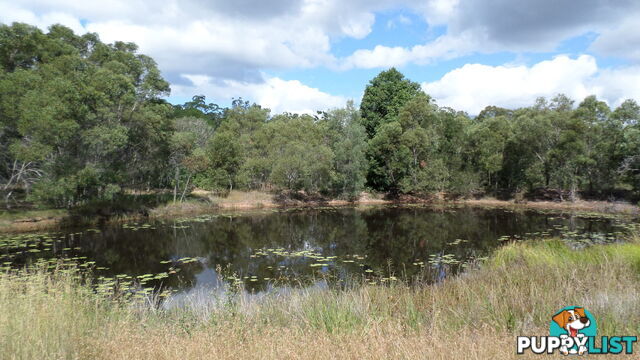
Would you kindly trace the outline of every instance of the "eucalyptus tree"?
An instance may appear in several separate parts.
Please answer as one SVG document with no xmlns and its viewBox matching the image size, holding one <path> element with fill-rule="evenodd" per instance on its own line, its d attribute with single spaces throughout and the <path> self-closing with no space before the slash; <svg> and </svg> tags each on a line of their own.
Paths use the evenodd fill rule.
<svg viewBox="0 0 640 360">
<path fill-rule="evenodd" d="M 349 101 L 344 108 L 334 109 L 324 113 L 322 119 L 318 122 L 326 144 L 334 152 L 333 165 L 334 171 L 331 186 L 331 190 L 334 195 L 352 199 L 356 198 L 364 189 L 368 164 L 366 158 L 367 142 L 366 131 L 361 124 L 360 113 L 354 106 L 353 101 Z"/>
<path fill-rule="evenodd" d="M 640 106 L 633 100 L 627 100 L 615 109 L 611 116 L 615 121 L 623 124 L 621 152 L 621 160 L 617 168 L 617 173 L 632 186 L 636 192 L 640 192 Z"/>
<path fill-rule="evenodd" d="M 173 116 L 174 118 L 188 117 L 205 119 L 211 128 L 215 129 L 219 127 L 224 117 L 223 117 L 225 109 L 214 103 L 207 103 L 205 95 L 194 95 L 190 101 L 188 101 L 181 105 L 174 105 Z"/>
<path fill-rule="evenodd" d="M 441 130 L 436 106 L 427 95 L 420 93 L 408 102 L 401 108 L 398 120 L 402 128 L 401 144 L 409 150 L 410 157 L 406 176 L 400 180 L 400 188 L 403 192 L 426 193 L 443 190 L 447 187 L 448 170 L 440 152 Z"/>
<path fill-rule="evenodd" d="M 270 171 L 269 181 L 280 189 L 303 190 L 307 192 L 327 192 L 330 188 L 331 182 L 334 175 L 334 154 L 332 150 L 324 141 L 322 130 L 316 123 L 316 119 L 308 115 L 285 114 L 274 116 L 274 118 L 262 129 L 271 141 L 265 152 Z"/>
<path fill-rule="evenodd" d="M 210 161 L 208 156 L 206 147 L 215 133 L 215 129 L 208 123 L 206 118 L 200 117 L 191 117 L 187 116 L 174 119 L 173 124 L 173 132 L 170 142 L 170 154 L 168 159 L 169 165 L 172 169 L 168 175 L 173 175 L 170 181 L 173 187 L 173 198 L 174 202 L 178 200 L 178 194 L 180 194 L 180 200 L 183 201 L 187 193 L 195 186 L 201 186 L 209 181 L 208 177 L 203 178 L 210 165 Z"/>
<path fill-rule="evenodd" d="M 5 72 L 0 79 L 0 89 L 3 95 L 0 101 L 0 117 L 11 163 L 30 164 L 42 174 L 33 185 L 32 198 L 61 206 L 70 206 L 97 198 L 109 199 L 121 192 L 124 187 L 145 185 L 150 186 L 160 173 L 168 153 L 171 124 L 168 118 L 171 107 L 160 98 L 169 94 L 169 84 L 162 79 L 154 61 L 148 57 L 137 53 L 135 44 L 118 42 L 111 44 L 103 44 L 95 34 L 76 35 L 69 29 L 60 25 L 53 25 L 46 34 L 31 25 L 15 24 L 9 26 L 0 24 L 0 57 Z"/>
<path fill-rule="evenodd" d="M 486 111 L 483 116 L 478 118 L 472 127 L 470 135 L 474 154 L 474 161 L 485 182 L 488 189 L 498 190 L 500 183 L 499 172 L 503 169 L 507 146 L 512 134 L 512 119 L 513 113 L 509 111 Z"/>
<path fill-rule="evenodd" d="M 603 101 L 598 100 L 595 95 L 587 97 L 579 104 L 574 113 L 574 117 L 578 120 L 582 122 L 587 130 L 584 133 L 584 153 L 582 159 L 583 163 L 582 173 L 589 191 L 593 191 L 599 188 L 610 188 L 615 186 L 615 172 L 611 170 L 615 163 L 620 161 L 618 153 L 619 142 L 622 138 L 622 124 L 609 116 L 611 111 L 608 105 Z"/>
</svg>

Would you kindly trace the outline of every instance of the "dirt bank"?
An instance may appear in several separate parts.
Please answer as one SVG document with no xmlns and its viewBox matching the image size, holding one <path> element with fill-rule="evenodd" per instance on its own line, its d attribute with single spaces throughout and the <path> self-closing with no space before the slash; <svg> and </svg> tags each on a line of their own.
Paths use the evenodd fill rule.
<svg viewBox="0 0 640 360">
<path fill-rule="evenodd" d="M 538 201 L 516 202 L 512 200 L 500 200 L 493 198 L 446 200 L 442 197 L 421 198 L 408 196 L 395 199 L 387 199 L 384 194 L 362 193 L 357 201 L 350 201 L 338 199 L 329 199 L 299 195 L 293 196 L 254 191 L 249 192 L 233 191 L 224 198 L 207 191 L 194 191 L 190 200 L 180 203 L 170 203 L 150 209 L 146 215 L 135 213 L 110 217 L 108 221 L 126 221 L 143 217 L 162 218 L 182 216 L 192 216 L 224 210 L 245 211 L 268 208 L 306 208 L 373 205 L 405 204 L 452 205 L 544 210 L 569 211 L 614 214 L 640 215 L 640 207 L 624 202 L 590 201 L 580 200 L 573 202 Z M 77 225 L 81 222 L 89 224 L 108 219 L 97 216 L 78 217 L 72 218 L 69 212 L 62 210 L 41 210 L 18 213 L 0 213 L 0 232 L 24 232 L 49 230 L 71 225 Z"/>
</svg>

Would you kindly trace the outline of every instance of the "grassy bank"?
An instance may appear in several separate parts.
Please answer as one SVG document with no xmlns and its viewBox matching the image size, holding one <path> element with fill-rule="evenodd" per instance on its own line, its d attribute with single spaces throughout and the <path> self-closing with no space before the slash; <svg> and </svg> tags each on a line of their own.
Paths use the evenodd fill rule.
<svg viewBox="0 0 640 360">
<path fill-rule="evenodd" d="M 0 345 L 4 358 L 189 359 L 218 358 L 261 358 L 276 359 L 299 358 L 327 359 L 336 358 L 363 359 L 393 358 L 466 359 L 492 359 L 515 358 L 515 335 L 547 335 L 551 314 L 567 305 L 584 305 L 596 317 L 600 335 L 637 335 L 640 330 L 640 244 L 636 238 L 629 243 L 604 246 L 598 245 L 581 250 L 572 250 L 558 240 L 515 243 L 503 247 L 479 268 L 436 285 L 411 286 L 400 284 L 389 286 L 360 285 L 348 290 L 305 290 L 286 296 L 268 296 L 255 301 L 242 297 L 213 308 L 188 308 L 166 311 L 155 310 L 145 305 L 145 300 L 125 300 L 97 295 L 71 272 L 22 271 L 0 274 Z"/>
<path fill-rule="evenodd" d="M 69 212 L 67 210 L 59 209 L 47 209 L 43 210 L 0 211 L 0 232 L 7 231 L 35 231 L 48 229 L 59 225 L 61 221 L 69 216 Z"/>
</svg>

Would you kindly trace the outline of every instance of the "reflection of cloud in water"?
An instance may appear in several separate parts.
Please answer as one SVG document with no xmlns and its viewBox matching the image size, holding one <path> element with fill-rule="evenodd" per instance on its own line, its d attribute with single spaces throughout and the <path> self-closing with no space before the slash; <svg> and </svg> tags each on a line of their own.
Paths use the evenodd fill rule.
<svg viewBox="0 0 640 360">
<path fill-rule="evenodd" d="M 206 287 L 215 288 L 219 287 L 223 285 L 223 281 L 214 269 L 209 267 L 203 266 L 204 270 L 200 273 L 195 275 L 196 280 L 195 281 L 195 287 Z"/>
<path fill-rule="evenodd" d="M 204 267 L 204 270 L 195 276 L 196 280 L 194 286 L 190 289 L 178 292 L 165 299 L 162 304 L 162 308 L 166 310 L 177 308 L 185 308 L 189 309 L 201 317 L 205 318 L 214 312 L 219 311 L 230 304 L 239 305 L 238 310 L 244 312 L 250 312 L 253 304 L 268 299 L 289 296 L 297 292 L 306 292 L 321 291 L 327 289 L 329 284 L 324 280 L 320 280 L 305 288 L 298 288 L 287 286 L 283 286 L 275 287 L 268 283 L 266 290 L 253 293 L 243 290 L 241 294 L 236 294 L 230 291 L 230 285 L 222 279 L 220 275 L 212 268 Z"/>
<path fill-rule="evenodd" d="M 181 291 L 174 294 L 169 297 L 163 302 L 162 307 L 166 309 L 192 307 L 195 309 L 207 308 L 216 308 L 228 301 L 228 286 L 221 278 L 215 269 L 203 266 L 204 270 L 195 275 L 195 281 L 193 286 L 187 290 Z M 201 259 L 200 262 L 204 264 Z"/>
</svg>

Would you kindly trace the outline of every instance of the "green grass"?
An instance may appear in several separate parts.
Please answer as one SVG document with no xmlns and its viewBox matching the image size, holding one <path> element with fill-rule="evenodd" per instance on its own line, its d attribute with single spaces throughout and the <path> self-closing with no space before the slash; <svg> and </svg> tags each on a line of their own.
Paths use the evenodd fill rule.
<svg viewBox="0 0 640 360">
<path fill-rule="evenodd" d="M 583 305 L 597 318 L 599 335 L 635 335 L 640 331 L 640 242 L 632 239 L 629 243 L 591 246 L 582 250 L 572 250 L 559 240 L 532 241 L 509 244 L 498 250 L 480 267 L 436 285 L 397 284 L 385 286 L 361 285 L 345 290 L 315 288 L 250 300 L 240 295 L 208 309 L 190 307 L 168 311 L 155 310 L 142 300 L 107 297 L 97 294 L 73 271 L 22 270 L 0 274 L 0 347 L 11 358 L 194 358 L 217 356 L 221 358 L 316 358 L 320 357 L 337 358 L 451 358 L 451 348 L 459 349 L 456 358 L 513 358 L 514 335 L 547 335 L 551 315 L 564 306 Z"/>
<path fill-rule="evenodd" d="M 601 265 L 613 259 L 618 259 L 630 265 L 636 273 L 640 273 L 640 247 L 637 241 L 620 244 L 604 246 L 592 246 L 579 251 L 573 250 L 560 240 L 554 239 L 550 240 L 515 244 L 499 249 L 491 258 L 490 265 L 494 268 L 502 267 L 517 263 L 524 262 L 527 266 L 550 267 L 561 269 L 571 269 L 588 265 Z"/>
</svg>

